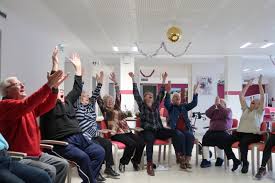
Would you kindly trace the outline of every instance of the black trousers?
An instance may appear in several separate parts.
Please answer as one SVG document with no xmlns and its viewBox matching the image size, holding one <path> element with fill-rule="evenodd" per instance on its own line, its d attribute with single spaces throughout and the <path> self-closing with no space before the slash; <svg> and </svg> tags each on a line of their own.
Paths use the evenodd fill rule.
<svg viewBox="0 0 275 183">
<path fill-rule="evenodd" d="M 264 167 L 265 167 L 267 163 L 271 156 L 272 148 L 274 145 L 275 147 L 275 134 L 271 134 L 266 143 L 265 146 L 263 153 L 262 162 L 261 166 Z"/>
<path fill-rule="evenodd" d="M 241 154 L 241 160 L 243 163 L 247 163 L 248 161 L 247 162 L 248 147 L 250 144 L 259 142 L 261 139 L 261 135 L 250 133 L 235 132 L 231 137 L 232 137 L 228 144 L 227 148 L 231 148 L 232 144 L 238 141 L 240 142 L 239 146 Z M 229 157 L 228 159 L 230 159 Z"/>
<path fill-rule="evenodd" d="M 173 143 L 177 141 L 173 139 L 177 138 L 176 137 L 176 131 L 172 129 L 163 128 L 163 129 L 156 131 L 146 130 L 142 131 L 142 134 L 144 139 L 146 143 L 146 148 L 147 162 L 152 162 L 153 154 L 153 146 L 156 139 L 167 140 L 167 139 L 172 138 L 172 141 Z M 172 144 L 174 145 L 175 148 L 176 146 L 176 144 Z"/>
<path fill-rule="evenodd" d="M 205 146 L 216 146 L 221 149 L 224 149 L 225 145 L 226 147 L 227 142 L 231 140 L 232 138 L 230 134 L 225 131 L 212 131 L 208 130 L 203 137 L 202 141 L 202 145 Z"/>
<path fill-rule="evenodd" d="M 134 163 L 140 164 L 142 155 L 144 148 L 144 142 L 143 138 L 135 134 L 131 133 L 126 133 L 124 134 L 117 134 L 112 136 L 111 139 L 115 141 L 118 141 L 126 145 L 126 147 L 124 150 L 124 152 L 122 158 L 120 159 L 120 163 L 124 165 L 126 165 L 130 162 L 131 158 Z"/>
<path fill-rule="evenodd" d="M 114 163 L 112 151 L 112 144 L 110 140 L 104 138 L 99 136 L 100 137 L 96 137 L 92 139 L 96 143 L 97 143 L 103 147 L 105 151 L 105 158 L 106 168 L 111 168 L 112 165 L 114 165 Z"/>
</svg>

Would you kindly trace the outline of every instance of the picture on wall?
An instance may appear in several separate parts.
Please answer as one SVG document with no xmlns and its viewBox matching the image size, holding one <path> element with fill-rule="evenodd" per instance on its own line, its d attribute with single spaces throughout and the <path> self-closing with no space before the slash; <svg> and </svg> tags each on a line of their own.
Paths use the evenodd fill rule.
<svg viewBox="0 0 275 183">
<path fill-rule="evenodd" d="M 213 93 L 213 81 L 212 77 L 208 76 L 198 76 L 197 78 L 197 82 L 200 83 L 199 88 L 199 94 L 204 95 L 212 95 Z"/>
<path fill-rule="evenodd" d="M 171 88 L 171 94 L 177 93 L 181 93 L 181 88 Z"/>
</svg>

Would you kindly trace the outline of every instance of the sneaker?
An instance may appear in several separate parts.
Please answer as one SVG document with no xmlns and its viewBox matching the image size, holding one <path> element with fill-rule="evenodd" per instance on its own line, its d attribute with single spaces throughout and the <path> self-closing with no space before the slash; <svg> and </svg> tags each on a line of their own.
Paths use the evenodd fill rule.
<svg viewBox="0 0 275 183">
<path fill-rule="evenodd" d="M 111 177 L 115 177 L 120 176 L 120 174 L 116 172 L 110 167 L 108 168 L 106 168 L 104 172 L 105 174 Z"/>
<path fill-rule="evenodd" d="M 264 167 L 260 167 L 259 170 L 255 176 L 259 181 L 261 179 L 265 176 L 266 172 L 266 168 Z"/>
<path fill-rule="evenodd" d="M 203 159 L 200 165 L 201 168 L 204 168 L 211 167 L 211 161 L 205 160 L 207 159 Z"/>
<path fill-rule="evenodd" d="M 103 182 L 107 180 L 102 176 L 102 175 L 100 172 L 96 180 L 98 181 L 96 182 Z"/>
<path fill-rule="evenodd" d="M 217 158 L 215 164 L 216 168 L 217 167 L 223 166 L 222 165 L 224 161 L 223 159 L 219 158 Z"/>
<path fill-rule="evenodd" d="M 238 169 L 239 165 L 241 165 L 241 161 L 237 159 L 233 160 L 233 166 L 231 170 L 234 171 Z"/>
<path fill-rule="evenodd" d="M 245 174 L 248 172 L 249 168 L 249 162 L 244 162 L 241 170 L 242 173 Z"/>
</svg>

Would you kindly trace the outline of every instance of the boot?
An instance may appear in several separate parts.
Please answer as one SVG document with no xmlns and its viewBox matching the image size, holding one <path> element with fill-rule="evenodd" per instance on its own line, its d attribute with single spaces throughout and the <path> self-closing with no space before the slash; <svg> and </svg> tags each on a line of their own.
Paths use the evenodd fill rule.
<svg viewBox="0 0 275 183">
<path fill-rule="evenodd" d="M 183 169 L 187 169 L 186 164 L 186 157 L 184 156 L 180 156 L 180 168 Z"/>
<path fill-rule="evenodd" d="M 182 154 L 181 156 L 181 153 L 176 153 L 176 163 L 179 164 L 180 164 L 181 158 Z"/>
<path fill-rule="evenodd" d="M 151 162 L 147 162 L 147 174 L 151 176 L 155 176 L 154 170 L 153 167 L 153 163 Z"/>
<path fill-rule="evenodd" d="M 192 169 L 192 165 L 190 164 L 191 158 L 191 156 L 186 156 L 185 160 L 186 166 L 188 169 Z"/>
</svg>

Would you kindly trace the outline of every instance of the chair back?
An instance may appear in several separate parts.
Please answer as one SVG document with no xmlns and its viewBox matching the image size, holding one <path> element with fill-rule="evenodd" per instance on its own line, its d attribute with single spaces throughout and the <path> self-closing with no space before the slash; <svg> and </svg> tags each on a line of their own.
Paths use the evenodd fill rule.
<svg viewBox="0 0 275 183">
<path fill-rule="evenodd" d="M 240 122 L 236 119 L 233 119 L 232 128 L 237 128 L 239 123 Z"/>
<path fill-rule="evenodd" d="M 139 117 L 137 117 L 136 120 L 136 127 L 141 127 L 141 121 Z"/>
<path fill-rule="evenodd" d="M 260 129 L 261 132 L 267 131 L 267 122 L 263 121 L 261 124 Z M 263 134 L 262 136 L 261 134 L 261 141 L 265 142 L 267 139 L 267 134 Z"/>
</svg>

